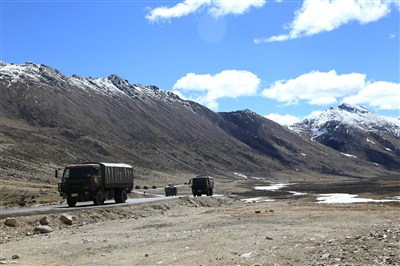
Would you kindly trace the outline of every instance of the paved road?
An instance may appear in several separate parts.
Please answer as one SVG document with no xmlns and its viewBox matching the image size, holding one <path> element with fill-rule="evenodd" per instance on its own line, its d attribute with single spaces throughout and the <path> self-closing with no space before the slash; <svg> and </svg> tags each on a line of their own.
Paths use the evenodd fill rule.
<svg viewBox="0 0 400 266">
<path fill-rule="evenodd" d="M 74 210 L 78 210 L 96 208 L 106 208 L 110 207 L 137 204 L 144 203 L 161 201 L 166 200 L 170 200 L 178 198 L 178 196 L 173 197 L 165 197 L 143 198 L 130 198 L 124 203 L 117 204 L 114 200 L 109 200 L 105 201 L 104 205 L 99 205 L 97 206 L 92 203 L 94 202 L 78 202 L 76 207 L 70 207 L 66 204 L 60 205 L 51 205 L 35 207 L 23 208 L 12 208 L 10 209 L 0 208 L 0 219 L 3 219 L 7 217 L 11 217 L 29 215 L 43 214 L 50 213 L 57 213 Z"/>
</svg>

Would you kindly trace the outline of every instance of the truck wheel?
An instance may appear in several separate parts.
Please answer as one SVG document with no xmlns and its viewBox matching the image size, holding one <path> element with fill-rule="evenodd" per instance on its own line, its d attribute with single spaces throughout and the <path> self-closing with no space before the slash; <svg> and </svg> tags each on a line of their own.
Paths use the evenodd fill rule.
<svg viewBox="0 0 400 266">
<path fill-rule="evenodd" d="M 122 201 L 122 203 L 125 203 L 127 199 L 127 193 L 125 189 L 123 189 L 121 193 Z"/>
<path fill-rule="evenodd" d="M 209 196 L 213 196 L 213 189 L 210 189 L 209 192 Z"/>
<path fill-rule="evenodd" d="M 122 203 L 126 202 L 127 198 L 127 194 L 125 189 L 117 189 L 115 192 L 115 196 L 114 198 L 116 203 Z"/>
<path fill-rule="evenodd" d="M 97 194 L 96 193 L 94 200 L 93 198 L 94 205 L 102 205 L 104 202 L 105 201 L 102 191 L 98 191 Z"/>
<path fill-rule="evenodd" d="M 116 203 L 122 203 L 121 192 L 121 190 L 119 189 L 115 189 L 115 194 L 114 199 Z"/>
<path fill-rule="evenodd" d="M 67 203 L 69 207 L 73 207 L 76 206 L 77 200 L 71 197 L 72 196 L 67 196 Z"/>
</svg>

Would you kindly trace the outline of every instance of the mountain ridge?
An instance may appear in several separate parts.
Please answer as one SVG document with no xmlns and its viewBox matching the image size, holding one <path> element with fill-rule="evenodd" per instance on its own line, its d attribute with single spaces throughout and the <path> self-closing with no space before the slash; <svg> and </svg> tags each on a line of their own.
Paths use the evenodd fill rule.
<svg viewBox="0 0 400 266">
<path fill-rule="evenodd" d="M 344 103 L 336 108 L 330 108 L 322 112 L 310 116 L 302 121 L 291 126 L 290 128 L 302 136 L 318 142 L 324 145 L 332 148 L 342 153 L 374 163 L 385 165 L 387 169 L 400 170 L 400 124 L 396 123 L 365 108 Z"/>
<path fill-rule="evenodd" d="M 130 83 L 126 80 L 114 74 L 110 75 L 106 78 L 83 78 L 76 75 L 68 77 L 58 71 L 47 66 L 30 63 L 15 65 L 2 62 L 0 66 L 0 74 L 2 134 L 0 139 L 2 144 L 4 165 L 0 171 L 1 176 L 12 176 L 11 172 L 24 177 L 33 169 L 39 173 L 48 172 L 52 169 L 70 163 L 85 161 L 123 161 L 136 165 L 136 175 L 158 179 L 166 175 L 178 178 L 193 174 L 208 173 L 221 176 L 230 176 L 233 172 L 270 174 L 285 171 L 294 173 L 309 172 L 338 175 L 360 176 L 386 174 L 388 170 L 383 167 L 362 161 L 355 165 L 344 158 L 342 154 L 315 142 L 306 140 L 276 123 L 249 110 L 226 113 L 216 113 L 195 102 L 184 100 L 171 92 L 164 91 L 156 87 Z"/>
</svg>

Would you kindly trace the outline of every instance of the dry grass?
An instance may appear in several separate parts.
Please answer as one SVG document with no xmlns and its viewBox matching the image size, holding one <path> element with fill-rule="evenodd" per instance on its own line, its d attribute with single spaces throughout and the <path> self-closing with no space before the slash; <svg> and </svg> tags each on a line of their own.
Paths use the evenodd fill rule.
<svg viewBox="0 0 400 266">
<path fill-rule="evenodd" d="M 2 207 L 27 207 L 42 204 L 48 204 L 62 201 L 57 190 L 57 185 L 19 181 L 7 180 L 0 180 L 0 185 L 1 189 L 0 196 L 0 202 Z"/>
</svg>

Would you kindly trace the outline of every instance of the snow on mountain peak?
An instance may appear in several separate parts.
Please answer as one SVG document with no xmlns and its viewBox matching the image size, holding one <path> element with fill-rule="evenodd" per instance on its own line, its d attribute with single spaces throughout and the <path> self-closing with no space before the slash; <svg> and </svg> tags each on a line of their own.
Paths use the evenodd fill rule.
<svg viewBox="0 0 400 266">
<path fill-rule="evenodd" d="M 111 74 L 107 79 L 115 86 L 119 88 L 124 87 L 129 87 L 131 86 L 128 81 L 128 80 L 122 78 L 115 74 Z"/>
<path fill-rule="evenodd" d="M 67 78 L 57 70 L 45 65 L 41 64 L 35 64 L 31 62 L 27 62 L 21 65 L 15 64 L 10 64 L 0 61 L 0 75 L 7 78 L 5 79 L 9 82 L 8 87 L 12 85 L 10 84 L 16 83 L 25 79 L 28 79 L 32 81 L 40 81 L 40 79 L 45 79 L 50 80 L 56 82 L 61 82 Z"/>
<path fill-rule="evenodd" d="M 342 103 L 338 108 L 342 110 L 347 111 L 351 113 L 360 113 L 362 114 L 369 113 L 371 112 L 367 109 L 363 107 L 352 105 L 346 103 Z"/>
<path fill-rule="evenodd" d="M 327 133 L 327 127 L 334 126 L 343 125 L 349 128 L 353 128 L 365 131 L 383 131 L 392 134 L 396 136 L 400 136 L 400 127 L 399 123 L 394 123 L 394 121 L 386 118 L 370 111 L 365 108 L 344 103 L 336 108 L 330 108 L 324 111 L 314 113 L 307 117 L 305 120 L 290 127 L 294 131 L 300 132 L 307 128 L 311 133 L 311 137 L 315 138 Z"/>
<path fill-rule="evenodd" d="M 8 83 L 7 88 L 14 84 L 21 83 L 48 83 L 52 89 L 59 87 L 72 92 L 72 88 L 77 88 L 87 92 L 99 94 L 110 97 L 119 96 L 126 96 L 148 102 L 154 99 L 167 103 L 179 103 L 192 112 L 194 108 L 190 102 L 183 100 L 173 93 L 161 90 L 155 86 L 146 86 L 139 84 L 132 85 L 125 79 L 115 74 L 110 75 L 106 78 L 102 78 L 82 77 L 77 75 L 73 75 L 69 77 L 65 76 L 57 70 L 45 65 L 28 62 L 21 64 L 11 64 L 0 61 L 0 78 Z"/>
</svg>

